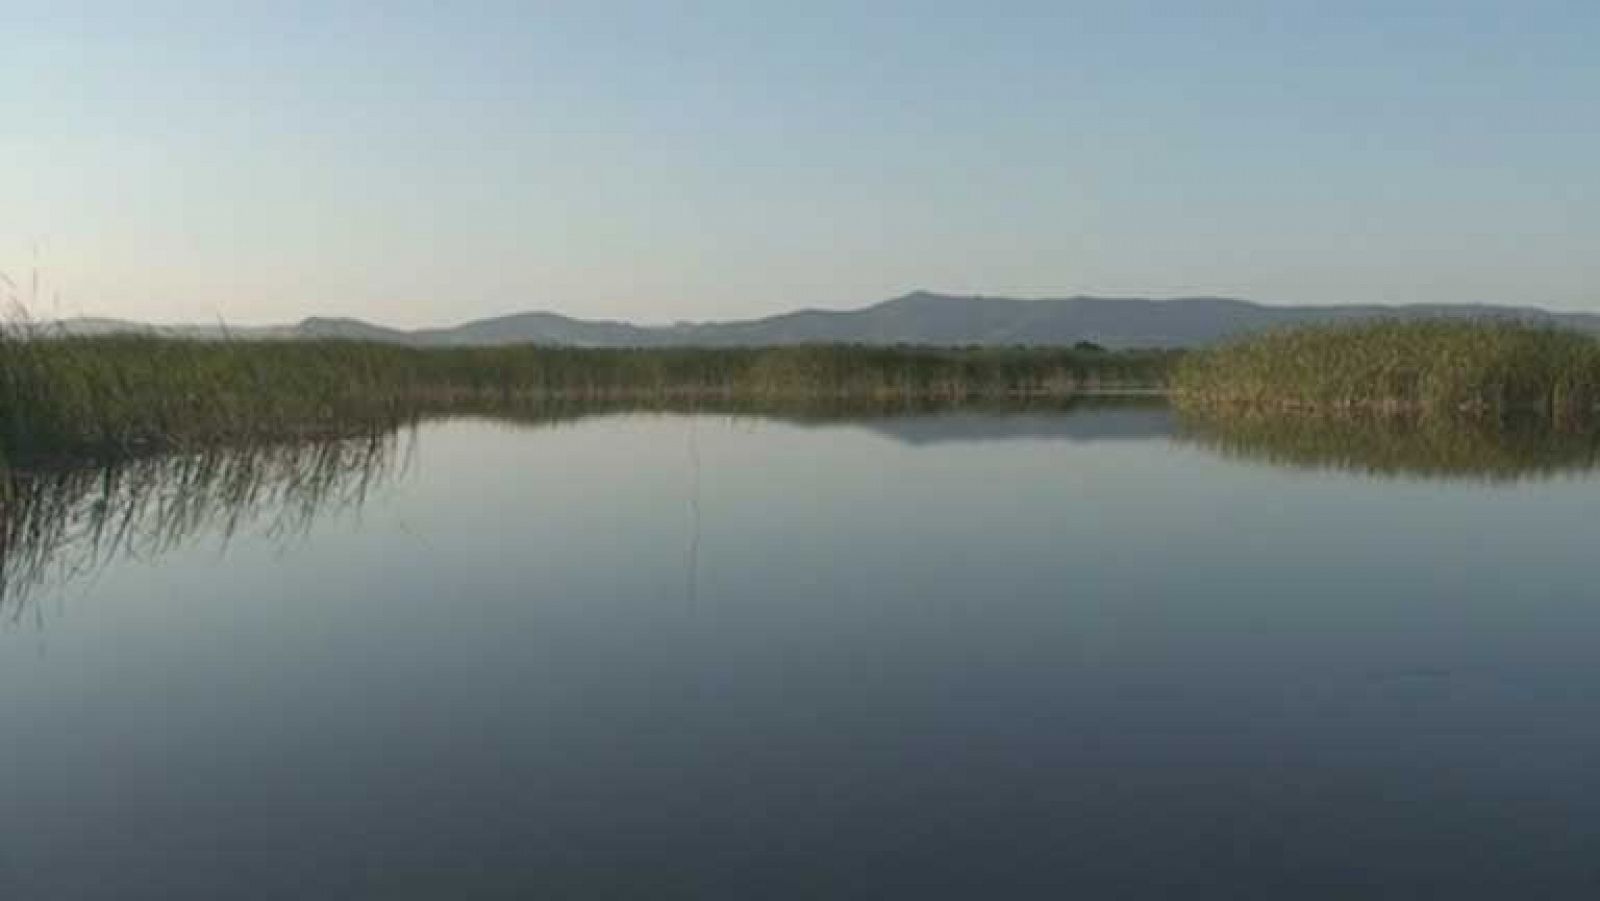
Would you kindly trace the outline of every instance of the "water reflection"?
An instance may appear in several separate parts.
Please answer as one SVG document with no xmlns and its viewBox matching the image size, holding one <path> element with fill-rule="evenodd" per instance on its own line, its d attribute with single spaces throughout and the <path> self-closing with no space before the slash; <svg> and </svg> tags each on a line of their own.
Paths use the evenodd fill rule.
<svg viewBox="0 0 1600 901">
<path fill-rule="evenodd" d="M 1476 483 L 1417 486 L 1232 464 L 1157 429 L 1163 409 L 929 410 L 807 427 L 716 417 L 633 416 L 528 430 L 481 421 L 423 424 L 415 446 L 326 445 L 129 464 L 111 473 L 43 476 L 5 505 L 7 577 L 122 553 L 165 554 L 152 566 L 114 566 L 72 592 L 73 610 L 0 649 L 0 712 L 8 725 L 0 792 L 0 898 L 471 897 L 1504 897 L 1537 883 L 1552 897 L 1588 897 L 1600 835 L 1599 732 L 1588 687 L 1600 681 L 1590 522 L 1600 501 L 1600 478 L 1482 491 Z M 259 531 L 295 534 L 317 525 L 281 559 Z M 226 561 L 209 560 L 210 529 L 238 536 Z M 325 514 L 366 501 L 359 528 Z"/>
<path fill-rule="evenodd" d="M 121 556 L 148 560 L 205 534 L 225 544 L 244 529 L 282 541 L 304 534 L 319 515 L 359 507 L 373 488 L 396 471 L 405 458 L 396 451 L 401 439 L 396 431 L 355 438 L 210 450 L 200 453 L 138 458 L 99 468 L 81 468 L 11 473 L 0 478 L 0 613 L 15 621 L 27 608 L 27 598 L 39 589 L 89 575 Z"/>
<path fill-rule="evenodd" d="M 1465 417 L 1326 417 L 1287 413 L 1219 415 L 1176 410 L 1162 397 L 1113 396 L 1024 402 L 967 403 L 820 401 L 756 405 L 745 403 L 640 406 L 550 405 L 487 408 L 470 413 L 523 429 L 573 424 L 599 417 L 629 415 L 726 417 L 732 420 L 770 421 L 804 428 L 863 429 L 902 444 L 916 447 L 960 443 L 1022 441 L 1100 442 L 1177 440 L 1193 444 L 1226 457 L 1300 469 L 1336 470 L 1391 477 L 1476 479 L 1498 481 L 1548 478 L 1583 473 L 1600 467 L 1600 423 L 1554 425 L 1543 419 L 1488 420 Z"/>
<path fill-rule="evenodd" d="M 1049 440 L 1084 441 L 1164 439 L 1173 433 L 1172 411 L 1163 397 L 1139 395 L 1111 395 L 1058 399 L 1026 399 L 953 402 L 911 399 L 883 400 L 810 398 L 785 401 L 698 400 L 692 403 L 665 402 L 656 404 L 571 402 L 482 406 L 455 410 L 448 416 L 486 418 L 513 426 L 538 428 L 576 424 L 591 419 L 613 416 L 714 416 L 734 420 L 765 421 L 806 428 L 861 428 L 906 445 L 922 446 L 952 443 Z"/>
<path fill-rule="evenodd" d="M 1282 416 L 1207 417 L 1176 413 L 1159 399 L 1082 399 L 1071 402 L 981 405 L 810 403 L 760 407 L 743 404 L 638 407 L 567 404 L 486 408 L 451 414 L 486 419 L 517 429 L 548 429 L 608 416 L 686 416 L 686 595 L 698 595 L 701 518 L 701 464 L 695 421 L 706 416 L 779 422 L 800 428 L 860 429 L 910 447 L 997 441 L 1091 442 L 1186 441 L 1227 457 L 1303 469 L 1338 470 L 1390 477 L 1510 480 L 1545 478 L 1590 471 L 1600 464 L 1600 431 L 1439 419 L 1340 419 Z M 121 556 L 150 559 L 201 537 L 227 544 L 241 530 L 278 541 L 299 537 L 323 514 L 359 508 L 373 488 L 403 470 L 411 429 L 357 437 L 136 459 L 101 468 L 65 469 L 0 476 L 0 615 L 16 620 L 40 589 L 92 574 Z"/>
<path fill-rule="evenodd" d="M 137 458 L 106 466 L 12 472 L 0 476 L 0 615 L 14 620 L 29 608 L 28 597 L 93 574 L 120 557 L 150 559 L 196 540 L 216 540 L 224 546 L 242 530 L 280 542 L 301 536 L 320 515 L 359 508 L 373 487 L 402 470 L 401 435 L 414 435 L 410 429 L 310 442 L 213 449 L 198 453 Z M 686 593 L 692 598 L 698 591 L 701 474 L 694 422 L 704 416 L 775 422 L 806 428 L 857 428 L 915 447 L 955 442 L 1039 440 L 1092 441 L 1157 439 L 1171 433 L 1171 413 L 1159 400 L 1092 400 L 952 405 L 947 403 L 807 401 L 757 405 L 742 402 L 644 405 L 630 404 L 552 403 L 490 406 L 451 411 L 447 418 L 469 416 L 520 429 L 550 429 L 613 416 L 684 416 L 688 425 L 686 457 L 688 469 Z"/>
<path fill-rule="evenodd" d="M 1382 477 L 1470 479 L 1496 481 L 1543 479 L 1588 472 L 1600 465 L 1600 429 L 1590 425 L 1555 426 L 1543 421 L 1490 421 L 1456 417 L 1332 417 L 1308 415 L 1231 413 L 1223 415 L 1184 412 L 1177 415 L 1178 437 L 1227 457 L 1301 469 L 1346 471 Z"/>
</svg>

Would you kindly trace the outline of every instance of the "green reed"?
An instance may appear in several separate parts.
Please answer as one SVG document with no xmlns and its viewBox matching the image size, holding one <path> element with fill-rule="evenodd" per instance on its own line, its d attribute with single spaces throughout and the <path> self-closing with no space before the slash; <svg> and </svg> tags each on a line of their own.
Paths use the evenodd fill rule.
<svg viewBox="0 0 1600 901">
<path fill-rule="evenodd" d="M 1600 342 L 1582 333 L 1505 321 L 1381 320 L 1363 323 L 1314 327 L 1267 333 L 1187 356 L 1174 368 L 1173 389 L 1178 405 L 1190 408 L 1247 408 L 1328 412 L 1371 411 L 1501 415 L 1532 414 L 1557 419 L 1589 416 L 1600 402 Z"/>
<path fill-rule="evenodd" d="M 1163 385 L 1175 355 L 1169 352 L 1108 352 L 1092 349 L 971 348 L 958 349 L 813 346 L 755 349 L 571 349 L 531 347 L 423 349 L 345 341 L 193 341 L 144 336 L 77 337 L 11 336 L 0 339 L 0 451 L 12 464 L 64 456 L 118 457 L 132 452 L 290 438 L 335 436 L 486 403 L 572 401 L 685 402 L 820 399 L 921 400 L 1064 397 L 1094 389 L 1154 388 Z"/>
</svg>

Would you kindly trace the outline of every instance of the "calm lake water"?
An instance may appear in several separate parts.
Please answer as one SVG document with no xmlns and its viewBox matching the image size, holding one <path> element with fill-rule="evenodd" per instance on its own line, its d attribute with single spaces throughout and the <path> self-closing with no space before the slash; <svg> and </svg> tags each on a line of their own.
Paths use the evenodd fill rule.
<svg viewBox="0 0 1600 901">
<path fill-rule="evenodd" d="M 605 416 L 537 427 L 485 420 L 438 421 L 384 442 L 135 464 L 116 473 L 55 475 L 8 508 L 0 654 L 0 898 L 1338 898 L 1587 897 L 1600 883 L 1600 543 L 1600 488 L 1587 447 L 1501 448 L 1418 433 L 1333 445 L 1192 433 L 1159 406 L 821 421 L 665 415 Z"/>
</svg>

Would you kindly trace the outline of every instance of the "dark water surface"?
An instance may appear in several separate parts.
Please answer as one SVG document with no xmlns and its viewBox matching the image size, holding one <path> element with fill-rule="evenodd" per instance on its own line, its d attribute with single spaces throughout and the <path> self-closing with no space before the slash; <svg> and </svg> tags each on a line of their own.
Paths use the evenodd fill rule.
<svg viewBox="0 0 1600 901">
<path fill-rule="evenodd" d="M 412 439 L 132 465 L 114 474 L 57 475 L 7 509 L 0 664 L 0 898 L 1334 898 L 1591 897 L 1600 884 L 1600 485 L 1583 450 L 1460 470 L 1263 449 L 1254 438 L 1183 437 L 1166 409 L 1137 406 L 1058 413 L 970 413 L 831 423 L 652 415 L 602 417 L 537 429 L 477 419 L 425 424 Z"/>
</svg>

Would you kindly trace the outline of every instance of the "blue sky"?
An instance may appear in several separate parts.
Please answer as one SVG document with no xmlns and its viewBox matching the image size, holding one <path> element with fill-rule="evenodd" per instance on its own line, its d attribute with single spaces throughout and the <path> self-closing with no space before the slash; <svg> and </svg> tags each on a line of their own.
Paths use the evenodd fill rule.
<svg viewBox="0 0 1600 901">
<path fill-rule="evenodd" d="M 269 3 L 193 12 L 187 4 L 46 4 L 5 13 L 0 45 L 0 268 L 23 282 L 37 241 L 48 288 L 37 313 L 251 323 L 339 313 L 412 326 L 533 308 L 652 321 L 758 315 L 798 306 L 852 307 L 917 288 L 992 294 L 1230 294 L 1278 303 L 1492 301 L 1600 311 L 1600 3 L 928 3 Z"/>
</svg>

